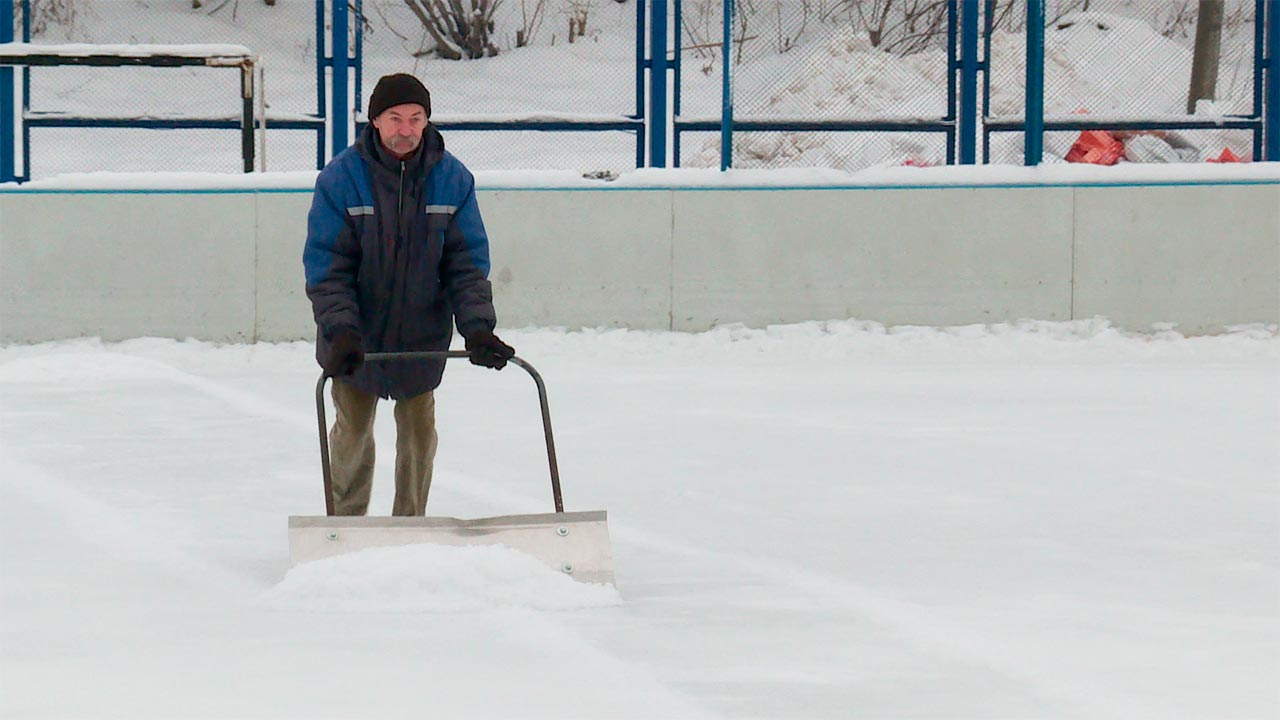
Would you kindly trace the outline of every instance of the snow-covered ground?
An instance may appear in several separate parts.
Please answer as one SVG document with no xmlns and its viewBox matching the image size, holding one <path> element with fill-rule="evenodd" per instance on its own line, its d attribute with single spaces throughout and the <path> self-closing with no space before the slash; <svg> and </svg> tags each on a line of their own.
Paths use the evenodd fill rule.
<svg viewBox="0 0 1280 720">
<path fill-rule="evenodd" d="M 502 333 L 547 379 L 568 508 L 609 510 L 618 588 L 575 585 L 506 551 L 412 549 L 287 570 L 286 516 L 323 513 L 312 390 L 317 372 L 307 344 L 228 346 L 147 338 L 116 344 L 79 340 L 0 349 L 0 716 L 19 718 L 977 718 L 1258 719 L 1277 717 L 1280 568 L 1280 344 L 1275 327 L 1252 327 L 1213 337 L 1120 334 L 1101 321 L 928 329 L 844 321 L 690 334 L 524 328 Z M 482 371 L 464 364 L 450 369 L 438 397 L 442 441 L 429 512 L 466 517 L 540 510 L 550 505 L 535 393 L 523 373 Z M 380 459 L 372 512 L 389 512 L 392 434 L 389 407 L 379 416 Z"/>
<path fill-rule="evenodd" d="M 323 512 L 312 390 L 317 372 L 308 344 L 228 346 L 154 339 L 0 347 L 0 718 L 755 718 L 1277 718 L 1280 664 L 1280 339 L 1274 326 L 1241 328 L 1215 337 L 1121 334 L 1102 321 L 932 329 L 844 321 L 694 334 L 526 328 L 501 332 L 547 378 L 568 510 L 609 510 L 618 587 L 581 586 L 499 548 L 409 548 L 287 568 L 286 517 Z M 481 62 L 397 61 L 396 41 L 375 27 L 368 77 L 409 68 L 428 80 L 440 116 L 544 111 L 630 113 L 633 7 L 600 2 L 589 42 L 527 48 Z M 463 518 L 550 509 L 536 397 L 526 375 L 462 366 L 451 368 L 438 398 L 442 440 L 429 512 Z M 884 184 L 1273 179 L 1268 168 L 878 168 L 850 176 L 848 169 L 941 158 L 941 147 L 916 136 L 738 136 L 743 165 L 778 161 L 826 170 L 634 172 L 617 184 Z M 761 58 L 739 72 L 740 114 L 938 115 L 938 96 L 911 90 L 941 84 L 945 65 L 927 54 L 903 61 L 868 48 L 864 37 L 813 35 L 787 58 Z M 310 2 L 236 3 L 238 19 L 168 0 L 95 0 L 73 40 L 97 42 L 232 42 L 265 52 L 273 112 L 307 112 L 315 104 Z M 76 171 L 220 171 L 238 185 L 238 139 L 230 132 L 47 130 L 33 134 L 37 178 Z M 99 113 L 234 112 L 234 72 L 49 70 L 35 109 Z M 1142 38 L 1161 68 L 1180 71 L 1190 54 L 1122 21 L 1105 37 L 1083 25 L 1052 34 L 1047 54 L 1053 112 L 1117 113 L 1126 92 L 1177 113 L 1179 83 L 1116 79 L 1095 53 L 1124 58 L 1122 35 Z M 585 150 L 580 137 L 449 133 L 446 140 L 489 186 L 580 185 L 582 171 L 627 168 L 635 141 L 615 134 Z M 314 151 L 308 134 L 279 131 L 270 137 L 271 169 L 301 171 L 255 179 L 249 184 L 309 185 Z M 101 174 L 54 180 L 34 187 L 186 187 L 187 174 Z M 718 111 L 719 73 L 686 65 L 685 115 Z M 373 513 L 389 513 L 393 426 L 384 404 Z M 685 141 L 687 163 L 718 166 L 718 137 Z M 1014 68 L 1022 49 L 1011 35 L 993 45 L 996 68 Z M 1017 115 L 1021 96 L 997 80 L 993 112 Z M 1242 149 L 1247 135 L 1212 132 L 1205 141 Z M 790 80 L 754 97 L 745 90 L 772 77 Z M 778 75 L 798 57 L 810 71 Z"/>
</svg>

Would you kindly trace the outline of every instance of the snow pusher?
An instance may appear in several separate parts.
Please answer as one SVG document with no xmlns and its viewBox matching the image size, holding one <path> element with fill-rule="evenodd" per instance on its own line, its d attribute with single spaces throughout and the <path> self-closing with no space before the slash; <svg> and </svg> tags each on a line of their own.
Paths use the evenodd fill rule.
<svg viewBox="0 0 1280 720">
<path fill-rule="evenodd" d="M 535 369 L 517 356 L 508 361 L 528 371 L 537 386 L 549 465 L 554 505 L 554 513 L 511 515 L 471 519 L 431 516 L 423 517 L 335 516 L 324 391 L 330 376 L 322 373 L 315 390 L 327 516 L 290 516 L 289 521 L 290 560 L 294 565 L 370 548 L 419 544 L 448 545 L 502 545 L 531 555 L 545 564 L 580 582 L 613 584 L 614 580 L 606 511 L 564 512 L 545 384 Z M 365 362 L 400 360 L 453 359 L 470 357 L 466 351 L 420 351 L 365 354 Z"/>
</svg>

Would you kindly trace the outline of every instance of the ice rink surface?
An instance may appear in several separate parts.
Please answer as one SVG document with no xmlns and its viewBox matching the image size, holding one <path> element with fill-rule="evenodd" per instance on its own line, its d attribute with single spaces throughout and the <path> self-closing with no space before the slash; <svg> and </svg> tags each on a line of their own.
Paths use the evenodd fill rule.
<svg viewBox="0 0 1280 720">
<path fill-rule="evenodd" d="M 618 588 L 580 585 L 504 549 L 409 547 L 288 569 L 287 516 L 323 513 L 313 391 L 318 372 L 308 343 L 223 346 L 152 338 L 118 343 L 83 340 L 0 348 L 0 716 L 19 718 L 970 718 L 1265 719 L 1280 715 L 1280 344 L 1274 327 L 1247 327 L 1214 337 L 1121 333 L 1102 321 L 900 329 L 850 321 L 749 329 L 730 326 L 701 334 L 530 329 L 501 333 L 547 380 L 567 510 L 609 510 Z M 549 511 L 551 503 L 535 387 L 517 368 L 496 372 L 452 365 L 437 396 L 441 444 L 428 513 L 461 517 Z M 386 403 L 378 419 L 379 457 L 372 513 L 390 512 L 394 427 Z"/>
</svg>

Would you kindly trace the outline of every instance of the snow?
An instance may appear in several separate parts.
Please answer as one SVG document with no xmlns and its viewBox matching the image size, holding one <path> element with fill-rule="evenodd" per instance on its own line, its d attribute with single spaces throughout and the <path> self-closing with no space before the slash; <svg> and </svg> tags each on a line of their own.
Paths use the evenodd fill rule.
<svg viewBox="0 0 1280 720">
<path fill-rule="evenodd" d="M 1280 716 L 1274 680 L 1280 673 L 1280 331 L 1272 324 L 1190 339 L 1167 327 L 1130 335 L 1102 320 L 931 328 L 846 320 L 693 334 L 533 327 L 499 331 L 547 380 L 567 509 L 608 509 L 618 586 L 581 585 L 502 547 L 392 547 L 289 568 L 286 517 L 323 513 L 313 393 L 317 372 L 309 343 L 227 345 L 147 338 L 109 344 L 93 338 L 0 347 L 0 717 L 43 718 L 815 718 L 1260 719 Z M 742 165 L 795 164 L 786 170 L 719 170 L 719 134 L 684 137 L 686 170 L 631 170 L 635 140 L 623 134 L 446 132 L 446 140 L 485 188 L 779 188 L 1280 182 L 1275 164 L 896 168 L 905 159 L 941 163 L 941 139 L 918 134 L 738 134 L 735 156 Z M 563 18 L 548 20 L 539 43 L 479 63 L 410 59 L 420 38 L 397 36 L 372 14 L 365 94 L 380 73 L 410 70 L 428 79 L 439 118 L 614 118 L 634 111 L 634 7 L 605 1 L 593 7 L 591 37 L 547 45 Z M 271 172 L 242 175 L 235 133 L 36 129 L 33 133 L 34 182 L 0 192 L 309 192 L 315 182 L 313 132 L 271 132 Z M 526 376 L 452 367 L 438 395 L 441 441 L 429 512 L 462 518 L 545 511 L 549 492 L 536 398 Z M 786 58 L 759 54 L 737 69 L 738 117 L 941 117 L 946 66 L 937 53 L 894 59 L 849 33 L 811 36 Z M 96 0 L 67 40 L 170 46 L 184 38 L 222 38 L 263 55 L 272 117 L 315 110 L 312 2 L 243 3 L 192 13 L 189 3 Z M 1105 32 L 1082 23 L 1049 33 L 1047 115 L 1122 116 L 1125 93 L 1139 93 L 1149 114 L 1177 116 L 1187 48 L 1107 15 Z M 200 70 L 36 68 L 36 112 L 234 115 L 226 73 Z M 1019 38 L 998 35 L 993 46 L 993 113 L 1021 115 Z M 684 118 L 719 113 L 719 66 L 701 73 L 686 55 Z M 395 428 L 383 404 L 372 513 L 389 513 Z M 1198 120 L 1242 111 L 1250 80 L 1224 59 L 1220 101 L 1197 108 Z M 1161 75 L 1143 82 L 1107 71 L 1137 40 Z M 1201 131 L 1203 154 L 1249 150 L 1246 132 Z M 995 140 L 996 159 L 1017 162 L 1021 138 L 1008 134 Z M 1049 134 L 1046 149 L 1061 156 L 1074 134 Z M 612 182 L 582 176 L 605 167 L 619 172 Z"/>
<path fill-rule="evenodd" d="M 108 56 L 137 57 L 171 56 L 195 58 L 245 58 L 253 56 L 252 50 L 242 45 L 226 44 L 131 44 L 107 43 L 99 44 L 77 43 L 14 43 L 0 43 L 0 57 L 25 57 L 33 55 L 50 55 L 64 57 Z"/>
<path fill-rule="evenodd" d="M 702 168 L 660 169 L 646 168 L 621 173 L 611 180 L 589 178 L 566 170 L 494 170 L 474 172 L 478 189 L 507 189 L 768 188 L 980 187 L 988 186 L 1093 185 L 1220 183 L 1255 183 L 1272 184 L 1280 182 L 1280 163 L 1216 164 L 1122 164 L 1109 167 L 1083 164 L 1051 164 L 1034 167 L 1014 166 L 881 167 L 852 172 L 826 168 L 734 169 L 724 171 Z M 312 190 L 317 172 L 311 171 L 238 174 L 182 172 L 110 172 L 70 173 L 21 184 L 0 184 L 0 193 L 67 191 L 153 191 Z"/>
<path fill-rule="evenodd" d="M 550 611 L 621 605 L 621 599 L 614 586 L 578 582 L 565 575 L 551 572 L 537 559 L 510 548 L 499 546 L 445 547 L 424 545 L 370 549 L 291 567 L 282 581 L 263 596 L 262 605 L 276 609 L 295 610 L 451 613 L 478 612 L 512 607 Z"/>
<path fill-rule="evenodd" d="M 1158 34 L 1148 23 L 1107 13 L 1087 12 L 1069 14 L 1045 30 L 1045 84 L 1046 114 L 1069 113 L 1084 109 L 1090 114 L 1160 115 L 1177 114 L 1184 118 L 1192 56 L 1192 50 Z M 1025 72 L 1026 34 L 998 33 L 992 40 L 993 83 L 992 116 L 1021 115 L 1024 103 L 1021 78 Z M 1242 115 L 1251 112 L 1251 102 L 1237 109 Z M 1251 88 L 1242 97 L 1251 101 Z M 1141 63 L 1133 62 L 1140 53 Z"/>
<path fill-rule="evenodd" d="M 101 120 L 105 119 L 114 120 L 144 120 L 148 121 L 159 120 L 168 121 L 192 119 L 190 113 L 174 112 L 141 112 L 121 110 L 103 112 L 95 115 L 94 119 Z M 81 117 L 72 113 L 58 112 L 30 111 L 24 116 L 28 119 L 39 119 Z M 198 119 L 207 120 L 237 122 L 242 122 L 243 114 L 232 115 L 224 114 L 207 116 Z M 268 120 L 278 119 L 273 117 Z"/>
<path fill-rule="evenodd" d="M 505 329 L 502 334 L 547 380 L 567 509 L 608 509 L 618 587 L 581 586 L 504 548 L 396 548 L 289 569 L 285 518 L 323 512 L 313 398 L 317 369 L 308 343 L 233 345 L 154 339 L 109 343 L 90 338 L 0 349 L 0 716 L 172 718 L 504 717 L 717 718 L 1275 718 L 1280 635 L 1280 487 L 1280 329 L 1255 325 L 1208 337 L 1120 332 L 1103 320 L 930 328 L 847 320 L 752 329 L 732 325 L 701 334 L 554 328 Z M 429 511 L 458 518 L 538 511 L 549 502 L 536 395 L 527 376 L 457 365 L 437 395 L 441 442 Z M 380 414 L 373 513 L 390 511 L 394 430 L 389 409 Z"/>
</svg>

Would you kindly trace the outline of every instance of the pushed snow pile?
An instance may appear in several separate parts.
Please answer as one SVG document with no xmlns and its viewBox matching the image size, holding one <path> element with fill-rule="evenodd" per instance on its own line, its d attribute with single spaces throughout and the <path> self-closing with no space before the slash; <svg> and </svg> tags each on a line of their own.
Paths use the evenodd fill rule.
<svg viewBox="0 0 1280 720">
<path fill-rule="evenodd" d="M 577 582 L 528 555 L 503 546 L 441 546 L 424 544 L 370 549 L 292 567 L 281 582 L 264 595 L 261 603 L 274 609 L 369 612 L 427 612 L 450 613 L 511 608 L 543 610 L 566 610 L 617 605 L 622 600 L 613 586 Z"/>
<path fill-rule="evenodd" d="M 154 381 L 158 369 L 165 369 L 155 360 L 111 352 L 103 352 L 101 342 L 86 343 L 72 341 L 65 344 L 70 351 L 50 354 L 32 354 L 28 357 L 19 357 L 0 366 L 0 382 L 9 383 L 41 382 L 64 385 L 99 384 L 109 382 Z M 17 347 L 18 353 L 32 348 Z"/>
</svg>

